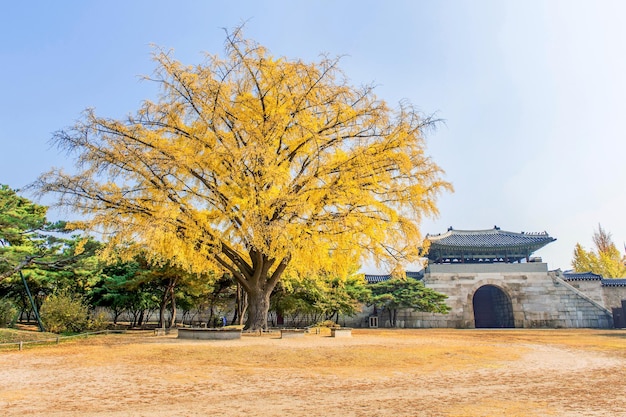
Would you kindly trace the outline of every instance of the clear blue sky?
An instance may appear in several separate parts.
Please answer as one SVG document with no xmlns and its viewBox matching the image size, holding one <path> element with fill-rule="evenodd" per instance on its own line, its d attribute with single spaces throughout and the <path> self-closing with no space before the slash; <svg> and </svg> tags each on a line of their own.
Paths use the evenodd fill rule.
<svg viewBox="0 0 626 417">
<path fill-rule="evenodd" d="M 440 199 L 440 218 L 423 222 L 423 233 L 441 233 L 451 226 L 457 229 L 486 229 L 496 225 L 509 231 L 546 231 L 558 240 L 538 252 L 552 269 L 569 269 L 575 242 L 590 248 L 592 233 L 600 222 L 621 249 L 626 238 L 624 183 L 626 176 L 624 129 L 626 84 L 626 1 L 534 0 L 344 1 L 175 1 L 143 0 L 5 1 L 0 18 L 0 182 L 21 189 L 53 166 L 71 166 L 72 161 L 48 144 L 53 132 L 71 125 L 88 106 L 103 116 L 119 117 L 135 111 L 143 99 L 155 99 L 155 86 L 138 79 L 155 69 L 150 57 L 152 43 L 173 50 L 176 59 L 188 64 L 200 63 L 204 52 L 222 54 L 225 28 L 232 28 L 246 21 L 245 34 L 269 48 L 274 55 L 315 61 L 321 52 L 344 56 L 341 66 L 354 84 L 377 83 L 376 95 L 392 104 L 406 98 L 426 113 L 435 113 L 446 122 L 428 136 L 428 151 L 444 169 L 457 191 Z"/>
</svg>

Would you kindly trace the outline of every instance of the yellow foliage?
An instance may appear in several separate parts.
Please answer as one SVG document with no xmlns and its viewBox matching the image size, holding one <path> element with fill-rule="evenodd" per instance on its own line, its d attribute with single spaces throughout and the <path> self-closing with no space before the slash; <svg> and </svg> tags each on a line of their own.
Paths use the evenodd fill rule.
<svg viewBox="0 0 626 417">
<path fill-rule="evenodd" d="M 592 272 L 600 275 L 605 278 L 622 278 L 626 277 L 626 257 L 621 254 L 611 239 L 611 234 L 607 232 L 599 225 L 598 230 L 594 232 L 593 239 L 595 246 L 595 251 L 588 251 L 584 249 L 580 243 L 577 243 L 574 250 L 574 257 L 572 261 L 572 266 L 575 271 L 580 272 Z"/>
<path fill-rule="evenodd" d="M 423 216 L 437 215 L 436 199 L 441 192 L 452 188 L 442 177 L 442 170 L 424 153 L 423 130 L 434 124 L 430 118 L 422 118 L 408 102 L 393 110 L 375 96 L 371 86 L 351 87 L 338 67 L 338 60 L 326 57 L 315 63 L 272 57 L 264 47 L 242 38 L 239 30 L 227 36 L 227 57 L 208 56 L 202 65 L 188 67 L 171 58 L 168 52 L 157 50 L 154 55 L 157 66 L 154 78 L 163 87 L 158 102 L 145 101 L 137 113 L 123 121 L 99 117 L 88 109 L 80 123 L 54 137 L 61 147 L 78 151 L 78 175 L 53 171 L 40 178 L 42 192 L 61 192 L 63 204 L 70 205 L 89 217 L 88 225 L 108 235 L 111 246 L 146 249 L 193 271 L 227 270 L 249 290 L 254 284 L 272 286 L 287 269 L 293 274 L 309 274 L 320 270 L 341 274 L 364 258 L 398 263 L 415 261 L 422 238 L 418 227 Z"/>
<path fill-rule="evenodd" d="M 88 243 L 89 239 L 87 238 L 83 238 L 78 241 L 75 248 L 74 249 L 74 255 L 77 256 L 83 253 L 85 248 L 86 243 Z"/>
</svg>

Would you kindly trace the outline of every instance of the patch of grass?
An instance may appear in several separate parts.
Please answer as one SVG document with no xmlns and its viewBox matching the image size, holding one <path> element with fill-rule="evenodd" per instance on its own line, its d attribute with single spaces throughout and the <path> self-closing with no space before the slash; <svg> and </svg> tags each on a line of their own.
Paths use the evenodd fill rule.
<svg viewBox="0 0 626 417">
<path fill-rule="evenodd" d="M 54 338 L 57 336 L 55 334 L 46 332 L 30 331 L 14 329 L 4 328 L 0 328 L 0 343 L 16 343 L 22 341 L 22 342 L 43 340 L 48 339 Z"/>
</svg>

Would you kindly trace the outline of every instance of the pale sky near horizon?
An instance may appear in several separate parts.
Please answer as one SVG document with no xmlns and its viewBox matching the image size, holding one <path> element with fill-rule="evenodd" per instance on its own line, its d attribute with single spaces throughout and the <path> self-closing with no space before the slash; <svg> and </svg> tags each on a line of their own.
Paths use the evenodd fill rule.
<svg viewBox="0 0 626 417">
<path fill-rule="evenodd" d="M 105 0 L 27 1 L 2 3 L 0 21 L 0 183 L 20 189 L 54 166 L 72 166 L 72 161 L 48 144 L 53 132 L 73 124 L 85 108 L 93 107 L 100 116 L 120 117 L 135 111 L 143 99 L 156 99 L 156 86 L 138 79 L 153 72 L 150 44 L 173 49 L 175 58 L 188 65 L 201 63 L 204 53 L 223 54 L 224 31 L 245 22 L 245 35 L 270 49 L 274 55 L 316 61 L 321 53 L 342 57 L 341 67 L 354 85 L 376 83 L 376 95 L 394 105 L 405 98 L 427 114 L 433 114 L 446 121 L 427 135 L 428 152 L 443 169 L 456 191 L 439 199 L 440 217 L 423 221 L 423 234 L 444 233 L 450 225 L 457 229 L 488 229 L 496 225 L 508 231 L 547 232 L 558 240 L 537 252 L 551 269 L 569 269 L 575 242 L 591 249 L 591 236 L 600 223 L 621 250 L 626 240 L 623 186 L 626 173 L 623 119 L 626 85 L 626 2 L 603 0 L 516 0 L 295 1 Z"/>
</svg>

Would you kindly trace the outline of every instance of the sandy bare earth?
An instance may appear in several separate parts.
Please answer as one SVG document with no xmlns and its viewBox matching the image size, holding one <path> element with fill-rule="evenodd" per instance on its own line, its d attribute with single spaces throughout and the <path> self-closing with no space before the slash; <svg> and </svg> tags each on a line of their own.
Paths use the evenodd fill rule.
<svg viewBox="0 0 626 417">
<path fill-rule="evenodd" d="M 100 336 L 52 345 L 0 351 L 0 415 L 7 416 L 404 416 L 626 416 L 626 331 L 616 330 L 354 330 L 352 338 L 331 338 L 324 334 L 280 340 L 277 336 L 245 336 L 235 341 L 192 341 L 146 333 Z"/>
</svg>

